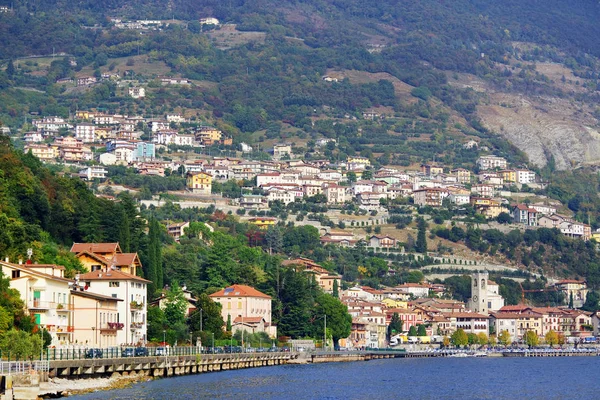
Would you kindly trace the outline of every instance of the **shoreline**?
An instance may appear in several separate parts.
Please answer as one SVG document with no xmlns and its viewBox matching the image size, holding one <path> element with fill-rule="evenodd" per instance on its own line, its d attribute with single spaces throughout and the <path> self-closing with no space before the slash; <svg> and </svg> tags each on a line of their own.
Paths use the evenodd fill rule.
<svg viewBox="0 0 600 400">
<path fill-rule="evenodd" d="M 184 375 L 173 375 L 154 377 L 133 371 L 125 375 L 114 373 L 109 377 L 71 379 L 65 378 L 50 378 L 49 382 L 41 382 L 38 397 L 43 398 L 59 398 L 85 394 L 101 391 L 106 391 L 126 388 L 138 383 L 151 381 L 155 379 L 174 377 Z M 352 354 L 343 352 L 332 354 L 298 353 L 298 358 L 289 359 L 285 364 L 276 365 L 301 365 L 327 363 L 367 361 L 376 359 L 397 358 L 395 357 L 383 357 L 383 354 L 372 353 L 366 354 Z M 515 357 L 531 358 L 546 357 L 567 357 L 572 356 L 597 357 L 599 353 L 592 353 L 552 352 L 553 355 L 544 355 L 551 352 L 531 352 L 537 355 L 524 355 L 528 352 L 491 352 L 483 356 L 476 356 L 480 358 L 492 358 Z M 426 352 L 407 353 L 403 358 L 417 358 L 476 357 L 475 355 L 458 354 L 442 357 Z M 221 369 L 202 372 L 216 372 L 225 371 L 230 369 Z"/>
<path fill-rule="evenodd" d="M 106 391 L 126 388 L 138 383 L 150 381 L 154 378 L 143 375 L 132 375 L 124 376 L 120 375 L 118 376 L 91 378 L 72 379 L 60 378 L 50 378 L 48 382 L 41 382 L 38 397 L 41 398 L 64 398 L 76 395 L 80 395 L 102 391 Z"/>
</svg>

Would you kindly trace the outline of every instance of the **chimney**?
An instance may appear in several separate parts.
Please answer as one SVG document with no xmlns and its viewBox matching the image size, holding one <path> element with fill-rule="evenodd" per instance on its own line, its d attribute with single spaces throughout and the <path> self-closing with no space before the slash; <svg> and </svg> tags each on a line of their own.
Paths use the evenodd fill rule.
<svg viewBox="0 0 600 400">
<path fill-rule="evenodd" d="M 9 257 L 5 257 L 5 262 L 7 263 L 11 262 L 9 260 Z"/>
<path fill-rule="evenodd" d="M 19 259 L 19 265 L 22 265 L 23 264 L 23 260 L 21 259 Z"/>
</svg>

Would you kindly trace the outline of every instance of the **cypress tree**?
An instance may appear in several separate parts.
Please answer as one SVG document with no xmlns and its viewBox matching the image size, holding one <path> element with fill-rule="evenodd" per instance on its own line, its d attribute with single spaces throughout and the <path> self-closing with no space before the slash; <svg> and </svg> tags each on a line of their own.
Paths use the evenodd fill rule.
<svg viewBox="0 0 600 400">
<path fill-rule="evenodd" d="M 418 219 L 418 232 L 416 244 L 415 249 L 417 252 L 425 254 L 427 252 L 426 229 L 427 225 L 424 219 L 422 217 Z"/>
</svg>

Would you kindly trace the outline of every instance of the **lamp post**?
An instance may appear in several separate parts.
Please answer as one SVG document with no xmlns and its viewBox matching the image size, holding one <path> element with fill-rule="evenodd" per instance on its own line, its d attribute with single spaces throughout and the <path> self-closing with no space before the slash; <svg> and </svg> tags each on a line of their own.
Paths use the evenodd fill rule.
<svg viewBox="0 0 600 400">
<path fill-rule="evenodd" d="M 214 337 L 214 333 L 211 333 L 212 337 L 212 351 L 213 355 L 215 351 L 215 344 Z"/>
<path fill-rule="evenodd" d="M 200 308 L 200 330 L 202 333 L 203 329 L 203 310 L 204 309 Z"/>
<path fill-rule="evenodd" d="M 327 328 L 326 330 L 327 324 L 327 316 L 325 313 L 324 318 L 324 350 L 326 350 L 327 346 L 327 341 L 326 334 Z"/>
<path fill-rule="evenodd" d="M 163 350 L 164 348 L 165 362 L 165 367 L 166 369 L 167 361 L 167 353 L 166 336 L 166 330 L 163 330 L 163 341 L 164 345 Z M 165 371 L 166 373 L 166 370 Z"/>
<path fill-rule="evenodd" d="M 43 352 L 44 342 L 43 335 L 43 331 L 40 324 L 40 337 L 41 341 L 40 356 L 40 361 L 42 361 L 43 357 Z M 29 253 L 29 250 L 28 251 Z"/>
</svg>

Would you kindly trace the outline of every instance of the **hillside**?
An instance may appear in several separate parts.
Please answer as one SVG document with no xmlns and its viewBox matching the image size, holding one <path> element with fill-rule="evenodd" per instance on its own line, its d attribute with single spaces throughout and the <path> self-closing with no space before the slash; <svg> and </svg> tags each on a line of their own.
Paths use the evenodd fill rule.
<svg viewBox="0 0 600 400">
<path fill-rule="evenodd" d="M 429 144 L 413 145 L 414 157 L 404 145 L 394 148 L 395 153 L 407 152 L 412 162 L 435 157 L 436 153 L 453 153 L 452 144 L 481 136 L 492 150 L 517 154 L 491 138 L 501 135 L 526 154 L 534 165 L 544 166 L 551 155 L 557 168 L 564 169 L 600 161 L 597 110 L 600 44 L 596 41 L 600 8 L 597 2 L 535 1 L 508 1 L 499 5 L 477 0 L 459 0 L 449 5 L 442 1 L 361 3 L 354 1 L 262 2 L 120 1 L 70 3 L 59 1 L 14 1 L 12 11 L 0 14 L 0 57 L 7 61 L 30 55 L 63 53 L 76 60 L 77 66 L 67 66 L 60 57 L 44 67 L 35 59 L 21 59 L 0 76 L 0 88 L 14 88 L 5 92 L 0 106 L 0 120 L 14 128 L 22 127 L 24 113 L 37 112 L 43 115 L 63 114 L 78 107 L 101 107 L 124 112 L 162 113 L 171 108 L 189 110 L 199 118 L 229 127 L 236 141 L 249 140 L 248 134 L 284 121 L 297 128 L 296 133 L 318 134 L 310 124 L 315 118 L 348 123 L 343 119 L 382 105 L 395 114 L 399 122 L 376 134 L 392 144 L 395 132 L 411 135 L 420 124 Z M 198 83 L 194 90 L 157 90 L 151 103 L 129 101 L 111 84 L 74 92 L 54 83 L 57 78 L 104 73 L 121 73 L 132 69 L 143 82 L 163 74 L 187 77 Z M 114 28 L 114 20 L 159 19 L 172 22 L 159 31 L 140 31 Z M 196 18 L 212 16 L 231 24 L 205 31 Z M 318 78 L 327 74 L 341 77 L 339 83 L 325 84 Z M 351 142 L 354 152 L 367 149 L 366 143 Z M 433 133 L 444 135 L 446 144 L 434 139 Z M 448 161 L 460 163 L 461 155 L 453 154 Z M 140 64 L 156 64 L 160 68 L 140 68 Z M 23 92 L 24 87 L 44 92 Z"/>
</svg>

